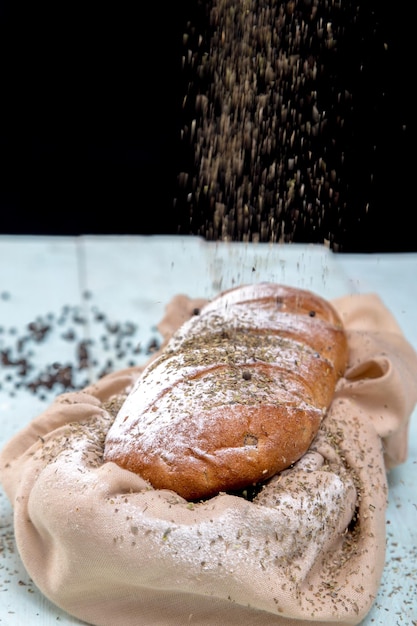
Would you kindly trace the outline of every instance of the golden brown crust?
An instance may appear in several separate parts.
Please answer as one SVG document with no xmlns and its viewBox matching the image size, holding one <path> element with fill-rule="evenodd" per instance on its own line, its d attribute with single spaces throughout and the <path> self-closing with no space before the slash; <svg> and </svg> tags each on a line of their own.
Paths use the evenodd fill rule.
<svg viewBox="0 0 417 626">
<path fill-rule="evenodd" d="M 188 320 L 170 340 L 162 354 L 147 367 L 121 409 L 106 438 L 105 459 L 139 474 L 158 489 L 171 489 L 187 499 L 201 499 L 223 491 L 234 491 L 265 480 L 298 460 L 308 449 L 332 400 L 337 380 L 344 372 L 348 355 L 347 341 L 339 316 L 329 303 L 311 292 L 271 283 L 263 283 L 235 288 L 225 292 L 203 307 L 201 314 Z"/>
</svg>

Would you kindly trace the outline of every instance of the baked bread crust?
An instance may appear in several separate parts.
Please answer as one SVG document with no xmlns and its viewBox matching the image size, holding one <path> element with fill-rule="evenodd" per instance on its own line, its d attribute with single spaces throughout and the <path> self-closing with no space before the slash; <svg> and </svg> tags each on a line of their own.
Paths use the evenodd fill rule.
<svg viewBox="0 0 417 626">
<path fill-rule="evenodd" d="M 185 322 L 168 343 L 161 355 L 148 365 L 124 403 L 106 437 L 104 459 L 143 476 L 156 489 L 170 489 L 189 500 L 206 498 L 223 491 L 233 492 L 264 481 L 297 461 L 308 449 L 333 398 L 337 381 L 344 372 L 348 356 L 347 340 L 340 317 L 330 303 L 309 291 L 271 283 L 258 283 L 228 290 L 209 302 L 198 315 Z"/>
</svg>

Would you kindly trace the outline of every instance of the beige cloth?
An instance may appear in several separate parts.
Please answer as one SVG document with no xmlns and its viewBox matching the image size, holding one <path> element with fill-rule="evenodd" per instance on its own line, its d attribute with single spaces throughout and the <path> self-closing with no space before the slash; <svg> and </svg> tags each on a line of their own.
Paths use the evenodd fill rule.
<svg viewBox="0 0 417 626">
<path fill-rule="evenodd" d="M 170 491 L 154 490 L 138 476 L 102 460 L 104 438 L 117 408 L 117 395 L 126 392 L 141 370 L 135 367 L 108 376 L 82 392 L 64 394 L 6 445 L 0 454 L 0 479 L 13 505 L 16 542 L 25 567 L 37 586 L 54 603 L 79 619 L 98 626 L 238 625 L 291 626 L 313 622 L 320 624 L 358 624 L 368 612 L 377 593 L 385 559 L 385 514 L 387 494 L 386 469 L 406 460 L 408 423 L 416 401 L 417 355 L 401 333 L 400 329 L 377 295 L 351 296 L 334 301 L 348 329 L 351 358 L 344 380 L 340 380 L 334 402 L 311 449 L 294 467 L 275 477 L 253 502 L 225 493 L 199 504 L 188 503 Z M 171 304 L 160 329 L 166 336 L 202 302 L 178 296 Z"/>
</svg>

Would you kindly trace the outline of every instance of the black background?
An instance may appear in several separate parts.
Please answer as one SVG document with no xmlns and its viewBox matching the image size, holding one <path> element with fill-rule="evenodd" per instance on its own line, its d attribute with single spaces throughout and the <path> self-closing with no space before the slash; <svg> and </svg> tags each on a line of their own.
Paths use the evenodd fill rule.
<svg viewBox="0 0 417 626">
<path fill-rule="evenodd" d="M 179 114 L 185 87 L 181 75 L 181 36 L 188 17 L 198 15 L 198 1 L 187 0 L 182 3 L 121 3 L 113 4 L 44 2 L 22 3 L 9 0 L 0 4 L 0 75 L 1 85 L 0 144 L 0 232 L 4 234 L 116 234 L 187 233 L 187 219 L 182 207 L 173 207 L 178 163 L 179 137 Z M 383 3 L 367 2 L 369 32 L 347 27 L 339 72 L 357 76 L 355 121 L 358 131 L 350 148 L 355 165 L 347 175 L 346 186 L 350 189 L 351 209 L 344 215 L 342 252 L 417 251 L 413 224 L 414 200 L 413 148 L 411 138 L 411 19 Z M 361 178 L 370 154 L 374 160 L 371 200 L 367 214 L 361 209 L 361 189 L 370 182 Z M 389 47 L 389 55 L 380 55 L 383 40 Z M 363 58 L 368 72 L 358 72 Z"/>
</svg>

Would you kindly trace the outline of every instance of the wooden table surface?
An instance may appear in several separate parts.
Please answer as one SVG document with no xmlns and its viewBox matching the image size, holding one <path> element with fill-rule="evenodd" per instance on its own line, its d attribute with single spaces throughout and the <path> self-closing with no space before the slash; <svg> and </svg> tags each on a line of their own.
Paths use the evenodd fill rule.
<svg viewBox="0 0 417 626">
<path fill-rule="evenodd" d="M 179 293 L 210 298 L 218 291 L 241 283 L 270 280 L 310 289 L 330 299 L 351 293 L 377 292 L 395 316 L 408 340 L 417 350 L 417 253 L 338 255 L 322 246 L 207 242 L 195 237 L 155 236 L 106 236 L 58 237 L 0 236 L 0 351 L 12 360 L 17 356 L 21 338 L 26 337 L 28 372 L 19 374 L 18 366 L 3 361 L 0 371 L 0 446 L 40 413 L 61 390 L 58 383 L 50 391 L 42 385 L 40 375 L 54 363 L 76 363 L 80 356 L 76 351 L 81 341 L 89 353 L 88 367 L 74 371 L 74 384 L 81 385 L 94 380 L 105 371 L 145 361 L 159 337 L 156 327 L 170 298 Z M 379 595 L 363 626 L 391 625 L 410 626 L 417 624 L 417 411 L 411 419 L 408 461 L 389 474 L 389 502 L 387 518 L 387 560 Z M 66 626 L 81 623 L 54 606 L 39 592 L 22 566 L 15 546 L 11 505 L 0 488 L 0 624 L 49 626 L 59 624 Z"/>
</svg>

